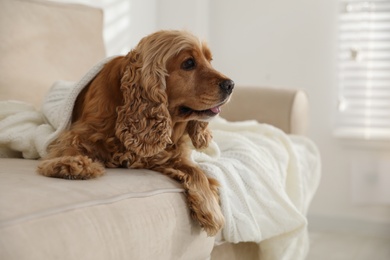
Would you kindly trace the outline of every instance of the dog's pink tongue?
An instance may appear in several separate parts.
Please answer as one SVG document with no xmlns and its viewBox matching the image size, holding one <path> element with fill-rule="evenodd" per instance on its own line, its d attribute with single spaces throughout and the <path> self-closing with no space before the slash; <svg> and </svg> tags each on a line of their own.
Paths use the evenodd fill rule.
<svg viewBox="0 0 390 260">
<path fill-rule="evenodd" d="M 222 111 L 221 110 L 219 106 L 215 107 L 210 109 L 213 113 L 218 114 Z"/>
</svg>

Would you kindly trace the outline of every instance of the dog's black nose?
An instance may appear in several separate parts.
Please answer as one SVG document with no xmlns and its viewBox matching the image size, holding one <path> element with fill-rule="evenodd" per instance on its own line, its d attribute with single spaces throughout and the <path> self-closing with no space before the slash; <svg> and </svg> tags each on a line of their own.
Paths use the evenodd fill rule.
<svg viewBox="0 0 390 260">
<path fill-rule="evenodd" d="M 235 82 L 229 79 L 227 80 L 223 80 L 223 81 L 219 83 L 220 88 L 225 92 L 228 94 L 231 94 L 233 90 Z"/>
</svg>

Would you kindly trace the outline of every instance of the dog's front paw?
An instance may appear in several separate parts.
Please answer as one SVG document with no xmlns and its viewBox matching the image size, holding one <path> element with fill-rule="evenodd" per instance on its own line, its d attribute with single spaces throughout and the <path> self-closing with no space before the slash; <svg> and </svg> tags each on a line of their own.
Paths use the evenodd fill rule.
<svg viewBox="0 0 390 260">
<path fill-rule="evenodd" d="M 206 213 L 200 215 L 196 213 L 196 218 L 200 224 L 207 234 L 207 235 L 211 237 L 214 236 L 223 228 L 225 221 L 224 217 L 220 211 L 217 211 L 212 213 L 210 212 L 204 212 Z"/>
<path fill-rule="evenodd" d="M 93 161 L 86 156 L 77 155 L 79 156 L 66 156 L 49 159 L 42 160 L 39 164 L 37 169 L 38 173 L 48 177 L 62 178 L 67 179 L 78 179 L 82 180 L 94 178 L 98 177 L 104 174 L 105 170 L 102 164 Z"/>
<path fill-rule="evenodd" d="M 205 230 L 208 236 L 215 236 L 218 232 L 224 226 L 225 220 L 223 215 L 219 204 L 217 199 L 213 196 L 206 197 L 200 196 L 197 191 L 193 192 L 189 191 L 188 194 L 188 199 L 192 217 L 199 222 L 200 226 Z"/>
</svg>

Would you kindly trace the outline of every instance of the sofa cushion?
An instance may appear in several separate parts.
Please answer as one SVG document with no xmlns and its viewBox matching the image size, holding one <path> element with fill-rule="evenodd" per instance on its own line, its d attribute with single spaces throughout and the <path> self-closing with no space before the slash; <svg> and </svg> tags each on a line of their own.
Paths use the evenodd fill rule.
<svg viewBox="0 0 390 260">
<path fill-rule="evenodd" d="M 80 5 L 64 4 L 47 1 L 13 0 L 0 0 L 0 7 L 0 100 L 14 99 L 32 103 L 38 108 L 43 97 L 54 81 L 59 79 L 76 81 L 93 65 L 105 56 L 105 51 L 102 33 L 103 19 L 102 10 Z"/>
<path fill-rule="evenodd" d="M 183 191 L 178 183 L 161 174 L 149 170 L 108 169 L 106 175 L 100 178 L 84 181 L 67 180 L 44 177 L 35 173 L 38 161 L 21 159 L 0 159 L 0 234 L 0 259 L 207 259 L 213 247 L 214 238 L 207 238 L 205 232 L 200 229 L 199 225 L 191 220 Z M 84 247 L 87 240 L 88 248 Z"/>
</svg>

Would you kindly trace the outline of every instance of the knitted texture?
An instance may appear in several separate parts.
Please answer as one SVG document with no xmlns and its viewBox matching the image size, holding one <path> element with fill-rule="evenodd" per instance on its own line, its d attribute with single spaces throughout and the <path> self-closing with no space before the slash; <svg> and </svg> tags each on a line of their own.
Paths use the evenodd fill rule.
<svg viewBox="0 0 390 260">
<path fill-rule="evenodd" d="M 41 111 L 36 111 L 32 105 L 17 101 L 0 101 L 0 111 L 4 111 L 0 115 L 0 157 L 17 157 L 21 156 L 28 159 L 36 159 L 40 157 L 44 157 L 47 153 L 47 146 L 58 137 L 60 133 L 70 125 L 72 112 L 76 99 L 79 94 L 101 70 L 107 62 L 115 57 L 109 57 L 101 61 L 94 66 L 76 83 L 64 81 L 56 81 L 49 91 L 43 102 Z"/>
<path fill-rule="evenodd" d="M 315 145 L 306 137 L 289 136 L 280 130 L 272 126 L 251 121 L 233 123 L 220 119 L 211 122 L 210 126 L 213 130 L 213 144 L 208 150 L 193 153 L 193 158 L 208 175 L 218 180 L 221 185 L 220 190 L 221 209 L 225 217 L 225 225 L 222 231 L 223 241 L 235 243 L 249 241 L 259 243 L 261 255 L 260 259 L 304 259 L 308 251 L 307 230 L 307 222 L 306 215 L 310 202 L 314 195 L 320 179 L 320 155 Z"/>
</svg>

